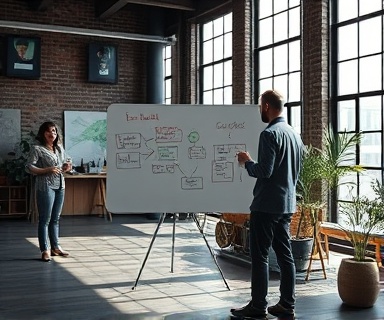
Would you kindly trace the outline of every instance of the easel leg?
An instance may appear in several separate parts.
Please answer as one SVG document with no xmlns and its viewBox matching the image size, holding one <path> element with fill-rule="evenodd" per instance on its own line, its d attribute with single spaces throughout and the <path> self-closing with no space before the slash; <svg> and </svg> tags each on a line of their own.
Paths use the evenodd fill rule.
<svg viewBox="0 0 384 320">
<path fill-rule="evenodd" d="M 206 238 L 202 228 L 197 218 L 195 213 L 193 213 L 192 216 L 195 223 L 199 231 L 202 235 L 205 242 L 216 265 L 219 271 L 226 286 L 229 291 L 230 289 L 230 288 L 219 265 L 218 264 L 215 256 Z"/>
<path fill-rule="evenodd" d="M 176 218 L 176 213 L 173 213 L 173 228 L 172 241 L 172 245 L 171 262 L 171 271 L 169 272 L 173 273 L 174 260 L 174 256 L 175 240 L 175 234 Z"/>
<path fill-rule="evenodd" d="M 159 220 L 158 224 L 151 241 L 149 246 L 145 257 L 138 275 L 134 285 L 131 290 L 135 290 L 136 287 L 147 260 L 151 249 L 154 242 L 159 229 L 165 219 L 166 213 L 163 213 Z"/>
</svg>

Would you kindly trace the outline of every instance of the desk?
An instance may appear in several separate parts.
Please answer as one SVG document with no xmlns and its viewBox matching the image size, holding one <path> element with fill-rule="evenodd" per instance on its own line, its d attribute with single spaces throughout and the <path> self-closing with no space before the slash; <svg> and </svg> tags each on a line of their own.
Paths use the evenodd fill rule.
<svg viewBox="0 0 384 320">
<path fill-rule="evenodd" d="M 62 215 L 85 215 L 94 213 L 100 209 L 101 211 L 101 215 L 105 217 L 108 214 L 109 219 L 112 220 L 111 213 L 107 211 L 105 206 L 106 202 L 106 174 L 82 174 L 72 175 L 66 174 L 65 176 L 66 188 L 64 204 L 62 212 Z"/>
</svg>

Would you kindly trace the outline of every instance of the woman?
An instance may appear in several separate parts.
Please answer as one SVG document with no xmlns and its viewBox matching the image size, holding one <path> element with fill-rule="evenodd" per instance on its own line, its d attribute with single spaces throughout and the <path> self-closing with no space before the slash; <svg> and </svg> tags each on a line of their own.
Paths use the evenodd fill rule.
<svg viewBox="0 0 384 320">
<path fill-rule="evenodd" d="M 52 122 L 44 122 L 40 127 L 36 139 L 40 143 L 33 147 L 26 164 L 26 171 L 36 176 L 35 183 L 37 208 L 39 213 L 38 234 L 39 247 L 42 254 L 42 260 L 46 262 L 51 260 L 51 256 L 67 256 L 70 255 L 59 246 L 59 221 L 64 199 L 65 189 L 65 182 L 63 173 L 72 170 L 71 162 L 67 160 L 64 148 L 59 143 L 60 139 L 56 125 Z"/>
</svg>

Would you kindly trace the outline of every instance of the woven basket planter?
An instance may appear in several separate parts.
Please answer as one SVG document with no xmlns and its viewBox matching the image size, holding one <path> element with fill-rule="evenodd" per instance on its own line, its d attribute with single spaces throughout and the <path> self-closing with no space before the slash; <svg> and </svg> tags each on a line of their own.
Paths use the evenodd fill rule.
<svg viewBox="0 0 384 320">
<path fill-rule="evenodd" d="M 342 301 L 347 305 L 355 307 L 364 308 L 372 307 L 375 303 L 379 295 L 380 290 L 379 281 L 380 280 L 379 269 L 377 263 L 374 259 L 368 258 L 364 261 L 357 261 L 351 258 L 344 258 L 341 262 L 338 272 L 337 282 L 339 295 Z"/>
</svg>

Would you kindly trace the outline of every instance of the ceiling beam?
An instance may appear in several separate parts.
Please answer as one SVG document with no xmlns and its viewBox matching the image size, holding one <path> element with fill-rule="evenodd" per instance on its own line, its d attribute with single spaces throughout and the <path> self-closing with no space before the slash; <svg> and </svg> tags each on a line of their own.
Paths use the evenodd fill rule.
<svg viewBox="0 0 384 320">
<path fill-rule="evenodd" d="M 95 1 L 95 8 L 97 17 L 104 20 L 109 18 L 124 7 L 128 2 L 127 0 L 118 0 L 106 1 L 100 0 L 102 1 Z"/>
<path fill-rule="evenodd" d="M 195 4 L 193 0 L 140 0 L 127 0 L 127 3 L 146 5 L 153 6 L 161 7 L 170 9 L 174 9 L 190 11 L 194 11 L 196 8 L 195 9 Z"/>
<path fill-rule="evenodd" d="M 53 4 L 53 0 L 31 0 L 33 1 L 28 1 L 29 6 L 32 10 L 39 11 L 45 11 Z"/>
<path fill-rule="evenodd" d="M 134 4 L 152 6 L 170 9 L 174 9 L 190 11 L 194 11 L 195 7 L 194 0 L 111 0 L 107 1 L 103 0 L 96 0 L 95 2 L 96 14 L 98 18 L 103 19 L 107 19 L 116 13 L 128 4 Z"/>
</svg>

